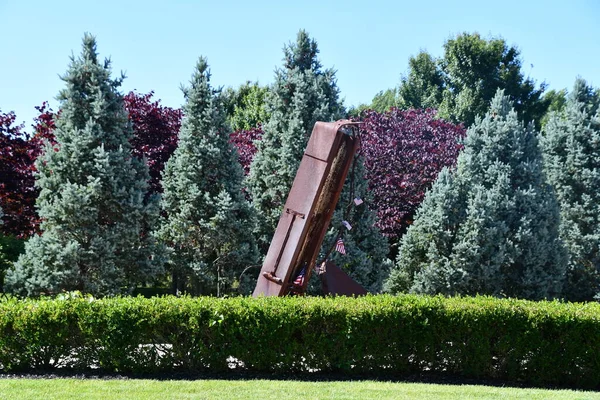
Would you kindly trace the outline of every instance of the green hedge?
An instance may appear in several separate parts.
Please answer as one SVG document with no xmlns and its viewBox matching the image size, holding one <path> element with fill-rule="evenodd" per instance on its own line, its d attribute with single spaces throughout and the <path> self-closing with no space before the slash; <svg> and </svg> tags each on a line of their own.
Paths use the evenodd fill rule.
<svg viewBox="0 0 600 400">
<path fill-rule="evenodd" d="M 600 305 L 494 299 L 489 297 L 455 298 L 407 296 L 369 296 L 361 298 L 233 298 L 229 299 L 160 297 L 147 299 L 140 297 L 110 298 L 99 300 L 76 298 L 61 300 L 22 300 L 10 299 L 0 302 L 0 366 L 4 372 L 65 367 L 77 370 L 96 368 L 113 372 L 225 372 L 232 368 L 260 372 L 334 372 L 357 376 L 371 374 L 400 376 L 428 371 L 470 378 L 499 379 L 546 385 L 566 385 L 597 389 L 600 385 Z"/>
</svg>

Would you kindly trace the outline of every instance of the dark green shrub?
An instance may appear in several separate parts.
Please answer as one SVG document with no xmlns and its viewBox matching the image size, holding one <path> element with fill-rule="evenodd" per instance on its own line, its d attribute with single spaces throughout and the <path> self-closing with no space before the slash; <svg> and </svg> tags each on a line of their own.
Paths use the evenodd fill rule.
<svg viewBox="0 0 600 400">
<path fill-rule="evenodd" d="M 10 235 L 6 235 L 0 234 L 0 292 L 4 291 L 3 290 L 4 279 L 6 271 L 9 269 L 13 262 L 17 260 L 20 255 L 24 252 L 24 245 L 25 241 L 23 239 L 19 239 L 14 236 Z"/>
<path fill-rule="evenodd" d="M 540 385 L 565 385 L 589 388 L 600 388 L 600 303 L 581 304 L 554 302 L 536 302 L 486 297 L 452 298 L 407 295 L 403 296 L 369 296 L 361 298 L 218 298 L 134 297 L 95 299 L 68 296 L 62 300 L 7 300 L 0 302 L 0 365 L 2 372 L 66 367 L 76 370 L 95 368 L 113 372 L 226 372 L 232 369 L 259 372 L 320 372 L 353 375 L 397 376 L 426 372 L 469 378 L 501 379 Z"/>
</svg>

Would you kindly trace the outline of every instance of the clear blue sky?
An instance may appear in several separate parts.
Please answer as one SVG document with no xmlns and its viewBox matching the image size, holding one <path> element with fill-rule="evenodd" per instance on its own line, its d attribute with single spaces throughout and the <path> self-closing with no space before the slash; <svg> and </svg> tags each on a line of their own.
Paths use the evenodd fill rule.
<svg viewBox="0 0 600 400">
<path fill-rule="evenodd" d="M 319 43 L 321 64 L 337 69 L 338 84 L 347 106 L 368 103 L 377 92 L 397 85 L 406 71 L 409 57 L 424 49 L 437 56 L 441 55 L 443 42 L 451 36 L 461 32 L 478 32 L 487 37 L 501 35 L 508 43 L 520 47 L 525 73 L 539 82 L 545 81 L 554 89 L 570 88 L 578 74 L 596 86 L 600 86 L 600 0 L 496 1 L 331 1 L 324 0 L 280 1 L 128 1 L 74 1 L 0 0 L 0 111 L 16 111 L 19 121 L 25 121 L 27 130 L 35 113 L 34 107 L 47 99 L 56 110 L 55 96 L 63 85 L 58 76 L 65 72 L 72 52 L 78 55 L 84 31 L 96 35 L 100 56 L 112 58 L 114 74 L 124 71 L 128 77 L 123 86 L 123 92 L 135 89 L 143 93 L 153 90 L 164 105 L 179 107 L 184 99 L 178 87 L 187 82 L 199 55 L 207 56 L 211 68 L 213 85 L 237 87 L 248 79 L 266 84 L 272 82 L 275 68 L 281 64 L 283 45 L 294 40 L 298 29 L 305 29 Z"/>
</svg>

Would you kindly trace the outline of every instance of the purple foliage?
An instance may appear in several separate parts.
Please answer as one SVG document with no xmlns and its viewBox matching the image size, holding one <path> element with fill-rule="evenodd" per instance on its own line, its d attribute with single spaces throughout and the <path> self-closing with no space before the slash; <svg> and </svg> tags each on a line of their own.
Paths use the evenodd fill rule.
<svg viewBox="0 0 600 400">
<path fill-rule="evenodd" d="M 465 128 L 461 125 L 456 125 L 435 117 L 435 110 L 400 110 L 393 108 L 384 113 L 368 110 L 361 114 L 362 149 L 370 191 L 374 200 L 373 208 L 377 210 L 378 221 L 377 225 L 382 232 L 393 240 L 399 238 L 413 221 L 414 215 L 424 196 L 443 167 L 453 166 L 462 147 L 459 140 L 465 136 Z"/>
<path fill-rule="evenodd" d="M 182 120 L 182 110 L 160 105 L 160 100 L 153 100 L 154 93 L 141 94 L 131 92 L 124 96 L 124 104 L 132 123 L 134 136 L 131 141 L 133 154 L 139 158 L 145 157 L 149 168 L 150 178 L 150 193 L 162 193 L 161 176 L 165 164 L 177 147 L 178 134 Z"/>
<path fill-rule="evenodd" d="M 35 200 L 39 192 L 34 185 L 35 159 L 42 153 L 45 140 L 56 146 L 54 132 L 56 127 L 54 121 L 56 114 L 60 114 L 60 110 L 55 113 L 45 102 L 37 108 L 39 114 L 34 120 L 34 133 L 31 137 L 22 131 L 23 125 L 15 126 L 15 113 L 0 114 L 0 203 L 5 213 L 2 231 L 22 237 L 28 237 L 37 232 L 40 222 L 35 209 Z M 124 96 L 124 105 L 129 114 L 129 118 L 133 126 L 132 151 L 135 156 L 147 158 L 150 176 L 150 193 L 162 192 L 160 181 L 164 165 L 177 146 L 177 137 L 182 118 L 182 110 L 161 106 L 160 101 L 152 100 L 153 92 L 142 94 L 131 92 Z"/>
<path fill-rule="evenodd" d="M 34 186 L 34 160 L 37 155 L 39 146 L 35 138 L 31 139 L 29 135 L 23 131 L 23 125 L 15 125 L 16 117 L 13 111 L 5 114 L 0 111 L 0 205 L 5 213 L 1 229 L 4 234 L 10 234 L 20 237 L 27 237 L 35 233 L 38 222 L 38 218 L 35 208 L 35 199 L 37 195 L 37 191 Z"/>
<path fill-rule="evenodd" d="M 255 142 L 262 138 L 263 131 L 260 125 L 258 127 L 248 130 L 242 130 L 236 131 L 230 134 L 230 141 L 236 149 L 238 153 L 238 160 L 243 168 L 245 175 L 248 175 L 250 171 L 250 165 L 257 151 L 255 144 Z"/>
</svg>

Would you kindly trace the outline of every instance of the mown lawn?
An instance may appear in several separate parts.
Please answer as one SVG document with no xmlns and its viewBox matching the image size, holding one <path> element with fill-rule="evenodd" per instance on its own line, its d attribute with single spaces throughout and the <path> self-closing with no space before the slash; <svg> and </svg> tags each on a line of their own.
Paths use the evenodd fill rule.
<svg viewBox="0 0 600 400">
<path fill-rule="evenodd" d="M 312 382 L 298 381 L 258 380 L 197 380 L 193 381 L 171 380 L 166 381 L 133 379 L 120 380 L 78 379 L 0 379 L 0 399 L 14 400 L 27 399 L 42 399 L 46 400 L 59 399 L 158 399 L 162 400 L 173 399 L 336 399 L 506 399 L 600 399 L 600 392 L 589 392 L 566 390 L 529 389 L 468 385 L 455 385 L 362 381 Z"/>
</svg>

